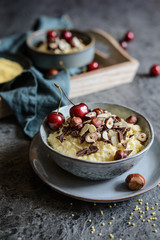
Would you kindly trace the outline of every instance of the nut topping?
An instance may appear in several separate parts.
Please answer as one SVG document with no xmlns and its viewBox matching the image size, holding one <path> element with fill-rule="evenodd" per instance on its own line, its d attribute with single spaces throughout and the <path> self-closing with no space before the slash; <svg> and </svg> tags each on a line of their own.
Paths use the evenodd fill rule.
<svg viewBox="0 0 160 240">
<path fill-rule="evenodd" d="M 117 135 L 111 137 L 111 141 L 112 145 L 116 146 L 116 144 L 117 146 L 119 142 L 118 139 Z"/>
<path fill-rule="evenodd" d="M 84 135 L 88 130 L 90 125 L 89 124 L 85 124 L 81 130 L 80 132 L 80 136 Z"/>
<path fill-rule="evenodd" d="M 107 128 L 110 129 L 114 126 L 113 125 L 114 121 L 112 117 L 111 117 L 107 119 L 106 118 L 105 123 Z"/>
<path fill-rule="evenodd" d="M 97 131 L 96 127 L 92 124 L 90 124 L 89 127 L 89 132 L 92 133 L 97 132 Z"/>
<path fill-rule="evenodd" d="M 96 116 L 96 112 L 90 112 L 86 114 L 85 117 L 89 118 L 90 119 L 97 117 Z"/>
<path fill-rule="evenodd" d="M 98 137 L 96 133 L 88 133 L 85 137 L 85 141 L 88 143 L 93 143 L 97 141 Z"/>
<path fill-rule="evenodd" d="M 97 118 L 93 118 L 91 122 L 96 128 L 97 128 L 101 127 L 102 123 L 101 119 L 96 117 Z"/>
<path fill-rule="evenodd" d="M 80 124 L 82 124 L 82 119 L 79 117 L 73 117 L 70 122 L 70 126 L 73 127 L 75 127 L 79 125 Z"/>
<path fill-rule="evenodd" d="M 109 139 L 107 131 L 103 131 L 102 134 L 102 138 L 106 141 L 110 140 Z"/>
<path fill-rule="evenodd" d="M 92 111 L 96 112 L 97 115 L 102 114 L 104 112 L 101 108 L 97 108 Z"/>
<path fill-rule="evenodd" d="M 114 155 L 114 160 L 119 160 L 125 158 L 125 152 L 121 150 L 117 150 L 115 156 Z"/>
<path fill-rule="evenodd" d="M 140 142 L 145 142 L 147 138 L 147 135 L 144 133 L 140 133 L 138 136 L 138 140 L 142 141 Z"/>
<path fill-rule="evenodd" d="M 129 116 L 126 120 L 126 122 L 132 124 L 136 124 L 137 122 L 137 117 L 133 115 Z"/>
<path fill-rule="evenodd" d="M 143 176 L 137 173 L 133 174 L 128 175 L 125 181 L 127 185 L 130 190 L 140 190 L 145 184 L 145 180 Z"/>
</svg>

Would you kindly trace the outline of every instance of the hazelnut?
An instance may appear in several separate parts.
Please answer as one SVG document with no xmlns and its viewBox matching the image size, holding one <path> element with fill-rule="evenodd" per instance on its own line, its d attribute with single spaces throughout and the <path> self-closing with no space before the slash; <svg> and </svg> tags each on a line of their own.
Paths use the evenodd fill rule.
<svg viewBox="0 0 160 240">
<path fill-rule="evenodd" d="M 90 112 L 86 114 L 85 117 L 91 119 L 96 117 L 96 112 Z"/>
<path fill-rule="evenodd" d="M 99 127 L 101 127 L 102 123 L 102 122 L 100 118 L 93 118 L 92 121 L 91 121 L 94 126 L 98 128 Z"/>
<path fill-rule="evenodd" d="M 142 141 L 140 142 L 145 142 L 147 138 L 147 135 L 144 133 L 140 133 L 138 136 L 138 140 Z"/>
<path fill-rule="evenodd" d="M 137 173 L 133 174 L 128 175 L 125 181 L 127 185 L 130 190 L 140 190 L 145 184 L 145 180 L 143 176 Z"/>
<path fill-rule="evenodd" d="M 88 133 L 85 138 L 85 141 L 88 143 L 93 143 L 97 141 L 98 137 L 96 133 Z"/>
<path fill-rule="evenodd" d="M 82 122 L 81 124 L 78 125 L 74 128 L 77 130 L 81 129 L 83 126 Z"/>
<path fill-rule="evenodd" d="M 105 141 L 108 141 L 109 140 L 108 133 L 106 130 L 104 132 L 103 130 L 102 137 Z"/>
<path fill-rule="evenodd" d="M 96 112 L 97 115 L 102 114 L 104 112 L 101 108 L 97 108 L 92 111 Z"/>
<path fill-rule="evenodd" d="M 118 116 L 116 116 L 115 118 L 119 123 L 121 120 L 122 119 Z"/>
<path fill-rule="evenodd" d="M 132 124 L 136 124 L 137 122 L 137 117 L 133 115 L 129 116 L 126 120 L 126 122 Z"/>
<path fill-rule="evenodd" d="M 79 117 L 73 117 L 70 122 L 70 126 L 72 127 L 76 127 L 81 124 L 82 124 L 82 119 Z"/>
<path fill-rule="evenodd" d="M 112 117 L 109 118 L 105 120 L 105 124 L 108 129 L 111 129 L 113 127 L 114 121 Z"/>
<path fill-rule="evenodd" d="M 124 154 L 126 153 L 122 150 L 117 150 L 114 157 L 114 160 L 119 160 L 124 158 L 127 157 L 127 154 Z"/>
</svg>

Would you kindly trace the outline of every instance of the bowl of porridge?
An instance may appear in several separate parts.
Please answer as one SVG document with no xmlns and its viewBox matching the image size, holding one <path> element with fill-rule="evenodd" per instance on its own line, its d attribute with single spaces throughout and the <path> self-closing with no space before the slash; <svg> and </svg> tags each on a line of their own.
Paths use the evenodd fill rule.
<svg viewBox="0 0 160 240">
<path fill-rule="evenodd" d="M 152 125 L 146 117 L 134 110 L 125 106 L 108 103 L 88 103 L 89 112 L 81 120 L 75 116 L 70 115 L 72 105 L 59 108 L 65 119 L 63 126 L 57 130 L 52 130 L 48 124 L 47 116 L 43 121 L 40 127 L 40 134 L 42 141 L 47 149 L 51 159 L 57 163 L 63 169 L 79 177 L 95 180 L 111 179 L 111 178 L 119 176 L 137 164 L 145 155 L 153 143 L 154 135 Z"/>
<path fill-rule="evenodd" d="M 43 70 L 48 70 L 54 68 L 59 69 L 79 67 L 82 67 L 90 63 L 94 59 L 95 42 L 94 38 L 89 34 L 81 31 L 76 30 L 56 29 L 56 30 L 53 29 L 49 30 L 39 30 L 34 32 L 27 38 L 26 43 L 28 48 L 28 52 L 35 66 Z"/>
</svg>

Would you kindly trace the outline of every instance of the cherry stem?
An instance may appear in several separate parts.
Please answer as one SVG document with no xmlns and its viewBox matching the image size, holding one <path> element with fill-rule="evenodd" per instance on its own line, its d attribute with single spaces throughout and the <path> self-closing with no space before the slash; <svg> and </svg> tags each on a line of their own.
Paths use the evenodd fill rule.
<svg viewBox="0 0 160 240">
<path fill-rule="evenodd" d="M 59 105 L 57 111 L 57 113 L 58 115 L 59 111 L 62 101 L 62 91 L 60 87 L 59 88 L 61 95 Z"/>
<path fill-rule="evenodd" d="M 63 90 L 59 85 L 55 83 L 54 85 L 55 85 L 60 91 L 62 95 L 62 91 L 64 95 L 72 105 L 75 105 L 67 96 Z M 61 100 L 62 102 L 62 98 L 61 96 Z M 58 109 L 59 111 L 59 108 Z"/>
</svg>

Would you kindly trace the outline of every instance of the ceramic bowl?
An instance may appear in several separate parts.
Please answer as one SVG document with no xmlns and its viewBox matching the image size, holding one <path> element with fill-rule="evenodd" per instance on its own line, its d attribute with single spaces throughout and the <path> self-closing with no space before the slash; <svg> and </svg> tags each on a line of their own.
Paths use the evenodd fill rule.
<svg viewBox="0 0 160 240">
<path fill-rule="evenodd" d="M 47 124 L 46 117 L 43 121 L 40 127 L 40 136 L 42 141 L 48 150 L 51 159 L 55 161 L 60 167 L 69 172 L 77 176 L 88 179 L 97 180 L 110 179 L 118 176 L 130 169 L 138 163 L 145 155 L 151 146 L 153 142 L 154 138 L 154 134 L 153 129 L 149 121 L 146 117 L 135 111 L 125 106 L 108 103 L 87 103 L 88 107 L 91 109 L 97 108 L 99 107 L 119 116 L 125 119 L 131 115 L 135 115 L 138 119 L 138 124 L 142 127 L 142 131 L 146 133 L 148 137 L 145 143 L 145 147 L 142 151 L 135 155 L 119 160 L 103 162 L 93 162 L 81 159 L 71 157 L 60 153 L 50 147 L 47 141 L 48 136 L 51 131 Z M 65 106 L 60 109 L 60 111 L 65 117 L 69 116 L 69 110 L 71 106 Z"/>
<path fill-rule="evenodd" d="M 85 46 L 83 49 L 73 53 L 61 54 L 55 54 L 51 52 L 43 52 L 39 50 L 36 48 L 36 44 L 41 41 L 45 42 L 47 33 L 50 30 L 40 30 L 33 33 L 27 38 L 26 43 L 28 48 L 28 52 L 35 66 L 43 70 L 49 70 L 52 68 L 61 69 L 62 67 L 59 62 L 63 62 L 63 66 L 65 66 L 65 68 L 69 68 L 80 67 L 84 66 L 88 64 L 93 60 L 94 56 L 95 45 L 95 41 L 93 37 L 87 33 L 82 32 L 75 30 L 71 30 L 74 36 L 75 36 L 82 39 L 85 44 Z M 61 30 L 55 30 L 58 31 L 63 31 Z"/>
</svg>

